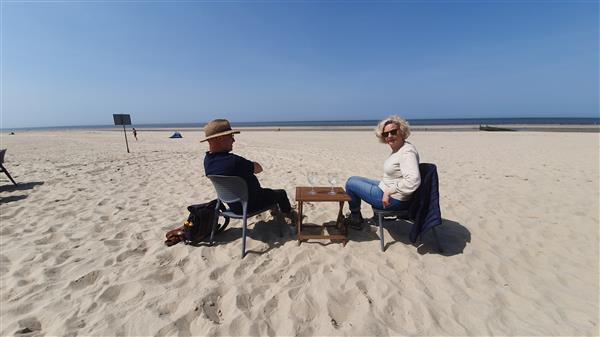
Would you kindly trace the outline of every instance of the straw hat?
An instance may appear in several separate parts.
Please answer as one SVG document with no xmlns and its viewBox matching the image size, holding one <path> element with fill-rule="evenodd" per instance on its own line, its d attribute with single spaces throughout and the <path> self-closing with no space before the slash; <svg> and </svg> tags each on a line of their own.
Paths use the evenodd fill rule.
<svg viewBox="0 0 600 337">
<path fill-rule="evenodd" d="M 216 119 L 207 123 L 204 127 L 205 135 L 205 139 L 201 140 L 202 143 L 210 139 L 225 135 L 232 134 L 238 134 L 241 132 L 238 130 L 232 130 L 229 121 L 225 119 Z"/>
</svg>

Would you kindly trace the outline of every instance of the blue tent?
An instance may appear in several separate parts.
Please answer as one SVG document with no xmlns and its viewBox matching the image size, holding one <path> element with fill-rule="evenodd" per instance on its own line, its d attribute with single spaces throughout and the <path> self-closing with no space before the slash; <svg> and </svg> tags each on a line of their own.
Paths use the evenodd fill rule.
<svg viewBox="0 0 600 337">
<path fill-rule="evenodd" d="M 181 134 L 178 132 L 174 132 L 173 135 L 172 135 L 168 138 L 183 138 Z"/>
</svg>

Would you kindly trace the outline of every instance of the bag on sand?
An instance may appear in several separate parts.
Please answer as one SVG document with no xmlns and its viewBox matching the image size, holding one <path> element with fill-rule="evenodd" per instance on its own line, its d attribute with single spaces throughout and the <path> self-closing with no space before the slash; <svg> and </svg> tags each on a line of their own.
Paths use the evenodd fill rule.
<svg viewBox="0 0 600 337">
<path fill-rule="evenodd" d="M 187 207 L 187 208 L 190 213 L 183 226 L 179 227 L 168 232 L 167 231 L 165 245 L 170 246 L 182 241 L 186 244 L 196 244 L 204 240 L 210 235 L 215 215 L 215 208 L 217 203 L 216 199 L 207 203 L 191 205 Z M 229 218 L 225 218 L 225 222 L 221 225 L 217 224 L 216 233 L 222 232 L 227 226 L 230 220 Z M 223 212 L 226 208 L 222 203 L 219 208 Z"/>
</svg>

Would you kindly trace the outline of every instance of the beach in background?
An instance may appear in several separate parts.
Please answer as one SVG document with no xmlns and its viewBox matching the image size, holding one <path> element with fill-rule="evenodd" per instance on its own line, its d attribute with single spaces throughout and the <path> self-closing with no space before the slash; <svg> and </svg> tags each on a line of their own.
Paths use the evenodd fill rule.
<svg viewBox="0 0 600 337">
<path fill-rule="evenodd" d="M 479 126 L 487 125 L 508 128 L 518 131 L 542 131 L 581 132 L 600 132 L 600 118 L 563 118 L 457 118 L 435 119 L 407 119 L 414 131 L 472 131 L 479 130 Z M 321 121 L 292 121 L 232 122 L 232 127 L 252 131 L 278 131 L 283 130 L 296 131 L 339 130 L 343 131 L 362 130 L 372 130 L 380 120 L 337 120 Z M 182 130 L 189 131 L 201 129 L 206 123 L 182 123 L 136 124 L 134 119 L 133 124 L 127 128 L 135 127 L 139 130 L 154 131 L 169 131 Z M 8 129 L 4 131 L 36 131 L 74 129 L 101 130 L 121 130 L 121 126 L 107 125 L 88 125 L 84 126 L 64 126 Z"/>
<path fill-rule="evenodd" d="M 600 138 L 598 132 L 498 132 L 427 130 L 416 124 L 409 140 L 417 147 L 422 162 L 435 163 L 438 168 L 443 223 L 437 230 L 444 252 L 438 252 L 430 232 L 415 246 L 409 240 L 410 223 L 387 220 L 384 231 L 387 250 L 381 252 L 376 227 L 350 231 L 348 245 L 317 240 L 296 244 L 294 229 L 265 213 L 249 220 L 247 256 L 241 260 L 241 222 L 234 219 L 226 231 L 216 237 L 215 246 L 164 246 L 165 232 L 179 226 L 187 217 L 187 205 L 209 201 L 216 196 L 201 164 L 207 147 L 200 127 L 150 129 L 134 125 L 138 131 L 137 142 L 128 128 L 128 154 L 122 129 L 17 130 L 14 135 L 1 132 L 2 147 L 8 149 L 4 164 L 19 185 L 15 187 L 0 173 L 0 335 L 126 335 L 149 336 L 184 335 L 357 335 L 480 335 L 578 336 L 599 334 L 599 222 Z M 285 189 L 293 204 L 295 187 L 308 185 L 306 171 L 320 172 L 320 185 L 327 186 L 326 175 L 334 172 L 342 183 L 352 174 L 380 179 L 388 147 L 377 142 L 370 125 L 351 130 L 320 130 L 265 126 L 245 127 L 234 143 L 234 153 L 261 163 L 265 171 L 258 176 L 263 186 Z M 319 224 L 334 221 L 337 211 L 335 204 L 305 203 L 305 222 Z M 168 139 L 173 131 L 181 131 L 183 139 Z M 363 204 L 363 215 L 371 216 L 371 209 Z"/>
</svg>

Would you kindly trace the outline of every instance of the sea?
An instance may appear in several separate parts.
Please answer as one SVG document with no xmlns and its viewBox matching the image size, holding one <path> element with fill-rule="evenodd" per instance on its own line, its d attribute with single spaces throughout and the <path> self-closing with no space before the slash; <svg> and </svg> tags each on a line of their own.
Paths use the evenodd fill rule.
<svg viewBox="0 0 600 337">
<path fill-rule="evenodd" d="M 510 124 L 524 126 L 519 130 L 528 130 L 527 125 L 539 125 L 543 126 L 560 125 L 568 126 L 571 125 L 578 125 L 583 127 L 577 129 L 578 131 L 595 130 L 597 131 L 600 124 L 600 118 L 455 118 L 453 119 L 406 119 L 411 126 L 435 126 L 439 128 L 441 126 L 448 126 L 447 130 L 453 130 L 452 126 L 467 125 L 479 126 L 480 125 L 488 125 L 493 126 Z M 345 127 L 376 126 L 379 120 L 320 120 L 318 121 L 272 121 L 250 122 L 232 122 L 232 127 L 316 127 Z M 3 128 L 2 131 L 31 130 L 81 129 L 107 129 L 119 127 L 114 125 L 107 124 L 105 125 L 85 125 L 63 126 L 39 127 L 19 128 L 9 129 Z M 172 123 L 138 124 L 134 123 L 128 127 L 145 128 L 175 129 L 195 128 L 201 128 L 207 123 Z"/>
</svg>

